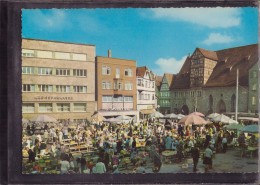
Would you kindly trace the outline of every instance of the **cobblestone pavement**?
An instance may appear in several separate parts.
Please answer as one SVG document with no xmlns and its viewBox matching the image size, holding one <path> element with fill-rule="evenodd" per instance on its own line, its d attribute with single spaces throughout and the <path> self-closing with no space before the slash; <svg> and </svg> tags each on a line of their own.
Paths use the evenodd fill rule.
<svg viewBox="0 0 260 185">
<path fill-rule="evenodd" d="M 241 153 L 239 149 L 235 148 L 236 149 L 230 149 L 225 153 L 217 153 L 213 159 L 213 168 L 208 171 L 208 173 L 229 173 L 227 172 L 236 173 L 241 173 L 245 172 L 248 173 L 253 172 L 257 172 L 259 171 L 258 166 L 258 157 L 253 157 L 251 158 L 249 154 L 245 157 L 241 157 Z M 164 161 L 159 172 L 160 173 L 193 173 L 193 169 L 192 158 L 190 157 L 184 160 L 180 163 L 170 163 L 166 164 Z M 204 173 L 204 165 L 202 160 L 200 157 L 199 162 L 197 168 L 197 173 Z M 146 166 L 145 165 L 146 173 L 153 173 L 152 171 L 153 165 L 150 160 L 149 158 L 147 161 L 147 165 Z M 122 173 L 133 173 L 134 169 L 134 167 L 130 165 L 129 164 L 128 169 L 121 168 L 118 170 Z M 189 164 L 187 168 L 182 168 L 182 165 L 185 163 Z"/>
</svg>

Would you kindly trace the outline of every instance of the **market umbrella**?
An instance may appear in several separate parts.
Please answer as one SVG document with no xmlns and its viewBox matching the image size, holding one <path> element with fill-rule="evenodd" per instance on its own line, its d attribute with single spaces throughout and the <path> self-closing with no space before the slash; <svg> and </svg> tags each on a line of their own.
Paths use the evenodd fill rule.
<svg viewBox="0 0 260 185">
<path fill-rule="evenodd" d="M 177 119 L 181 119 L 186 116 L 182 114 L 178 114 L 177 117 Z"/>
<path fill-rule="evenodd" d="M 56 122 L 58 121 L 54 118 L 50 116 L 46 115 L 39 115 L 39 116 L 32 118 L 31 121 L 38 122 Z"/>
<path fill-rule="evenodd" d="M 201 117 L 205 117 L 205 115 L 199 112 L 194 112 L 189 115 L 196 115 Z"/>
<path fill-rule="evenodd" d="M 259 122 L 259 118 L 249 117 L 238 117 L 239 120 L 244 120 L 256 122 Z"/>
<path fill-rule="evenodd" d="M 124 121 L 133 119 L 133 118 L 129 116 L 122 115 L 115 118 L 120 121 Z"/>
<path fill-rule="evenodd" d="M 221 114 L 211 119 L 215 122 L 230 123 L 230 119 L 232 119 L 227 116 L 223 114 Z"/>
<path fill-rule="evenodd" d="M 193 124 L 198 125 L 204 125 L 208 123 L 208 122 L 199 116 L 195 115 L 190 115 L 183 117 L 178 123 L 180 124 L 189 125 Z"/>
<path fill-rule="evenodd" d="M 94 122 L 101 122 L 105 120 L 105 119 L 101 114 L 97 113 L 95 115 L 91 116 L 91 121 Z"/>
<path fill-rule="evenodd" d="M 176 114 L 172 113 L 171 114 L 167 114 L 166 113 L 165 118 L 168 118 L 173 119 L 178 117 Z"/>
<path fill-rule="evenodd" d="M 149 114 L 149 118 L 153 118 L 151 117 L 158 118 L 162 118 L 165 116 L 159 112 L 155 111 L 157 112 L 155 112 L 151 114 Z"/>
<path fill-rule="evenodd" d="M 243 128 L 244 126 L 240 124 L 233 123 L 231 124 L 223 126 L 228 130 L 239 130 Z"/>
<path fill-rule="evenodd" d="M 230 118 L 227 123 L 230 124 L 238 124 L 238 122 L 237 121 Z"/>
<path fill-rule="evenodd" d="M 215 117 L 221 115 L 217 113 L 212 113 L 207 116 L 207 117 L 212 119 L 215 118 Z"/>
<path fill-rule="evenodd" d="M 106 119 L 106 121 L 111 122 L 118 122 L 120 121 L 116 118 L 108 118 L 110 119 Z"/>
<path fill-rule="evenodd" d="M 258 133 L 258 127 L 259 129 L 258 125 L 248 125 L 240 129 L 240 131 L 250 133 Z"/>
</svg>

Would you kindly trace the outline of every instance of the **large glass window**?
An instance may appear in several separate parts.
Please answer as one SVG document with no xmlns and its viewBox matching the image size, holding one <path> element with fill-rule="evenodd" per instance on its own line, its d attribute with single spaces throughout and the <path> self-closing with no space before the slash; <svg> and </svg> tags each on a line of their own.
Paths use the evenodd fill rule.
<svg viewBox="0 0 260 185">
<path fill-rule="evenodd" d="M 113 101 L 113 97 L 111 96 L 102 96 L 102 102 L 112 102 Z"/>
<path fill-rule="evenodd" d="M 74 92 L 81 93 L 86 93 L 87 91 L 87 87 L 85 86 L 73 86 L 73 88 Z"/>
<path fill-rule="evenodd" d="M 117 97 L 113 97 L 113 102 L 123 102 L 123 96 L 119 96 Z"/>
<path fill-rule="evenodd" d="M 124 102 L 133 102 L 133 97 L 131 96 L 125 96 L 124 98 Z"/>
<path fill-rule="evenodd" d="M 34 113 L 35 111 L 35 107 L 33 103 L 23 103 L 22 106 L 22 113 Z"/>
<path fill-rule="evenodd" d="M 132 69 L 128 68 L 129 69 L 125 69 L 125 76 L 132 76 Z"/>
<path fill-rule="evenodd" d="M 111 89 L 111 82 L 103 81 L 102 84 L 102 89 Z"/>
<path fill-rule="evenodd" d="M 68 103 L 57 103 L 57 111 L 60 112 L 69 112 L 70 110 L 70 104 Z"/>
<path fill-rule="evenodd" d="M 53 103 L 39 103 L 39 112 L 52 112 L 53 109 L 52 104 Z"/>
<path fill-rule="evenodd" d="M 79 69 L 73 69 L 73 76 L 75 76 L 86 77 L 87 75 L 87 70 Z"/>
<path fill-rule="evenodd" d="M 111 73 L 111 68 L 107 66 L 102 66 L 102 75 L 110 75 Z"/>
<path fill-rule="evenodd" d="M 56 75 L 61 76 L 70 76 L 70 69 L 56 69 Z"/>
<path fill-rule="evenodd" d="M 115 82 L 114 85 L 114 89 L 117 90 L 122 90 L 122 84 L 123 86 L 122 82 Z"/>
<path fill-rule="evenodd" d="M 254 91 L 257 90 L 257 86 L 255 82 L 252 86 L 252 90 Z"/>
<path fill-rule="evenodd" d="M 86 103 L 74 103 L 74 112 L 86 112 Z"/>
<path fill-rule="evenodd" d="M 26 49 L 22 49 L 22 56 L 25 57 L 35 57 L 35 51 L 33 50 Z"/>
<path fill-rule="evenodd" d="M 252 96 L 252 105 L 256 105 L 256 97 L 254 96 Z"/>
<path fill-rule="evenodd" d="M 125 90 L 133 90 L 133 84 L 129 82 L 125 83 Z"/>
<path fill-rule="evenodd" d="M 69 93 L 70 91 L 70 86 L 62 85 L 56 85 L 56 92 L 65 93 Z"/>
<path fill-rule="evenodd" d="M 51 85 L 38 85 L 38 91 L 41 92 L 53 92 L 53 86 Z"/>
<path fill-rule="evenodd" d="M 41 75 L 52 75 L 52 69 L 50 68 L 38 68 L 38 74 Z"/>
<path fill-rule="evenodd" d="M 22 74 L 34 74 L 34 67 L 22 67 Z"/>
<path fill-rule="evenodd" d="M 29 84 L 23 84 L 23 90 L 22 88 L 23 92 L 35 92 L 35 85 Z"/>
</svg>

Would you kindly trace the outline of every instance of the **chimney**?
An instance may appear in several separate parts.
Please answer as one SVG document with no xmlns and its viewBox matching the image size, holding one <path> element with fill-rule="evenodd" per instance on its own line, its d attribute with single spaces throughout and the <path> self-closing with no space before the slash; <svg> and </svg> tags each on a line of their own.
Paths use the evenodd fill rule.
<svg viewBox="0 0 260 185">
<path fill-rule="evenodd" d="M 109 48 L 108 53 L 108 58 L 111 58 L 112 56 L 112 52 Z"/>
</svg>

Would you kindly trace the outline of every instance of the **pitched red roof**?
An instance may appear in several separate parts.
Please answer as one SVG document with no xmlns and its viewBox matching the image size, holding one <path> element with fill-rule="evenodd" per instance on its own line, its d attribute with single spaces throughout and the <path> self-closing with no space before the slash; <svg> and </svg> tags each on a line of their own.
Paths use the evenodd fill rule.
<svg viewBox="0 0 260 185">
<path fill-rule="evenodd" d="M 167 80 L 169 87 L 171 87 L 173 81 L 174 75 L 175 74 L 165 73 L 164 75 Z"/>
<path fill-rule="evenodd" d="M 174 76 L 174 80 L 170 88 L 171 89 L 186 89 L 190 87 L 190 71 L 191 57 L 188 56 L 185 61 L 180 71 L 177 75 Z"/>
<path fill-rule="evenodd" d="M 248 71 L 252 66 L 258 62 L 258 44 L 254 44 L 250 45 L 232 48 L 225 49 L 217 51 L 212 51 L 206 50 L 199 48 L 197 48 L 205 57 L 217 61 L 217 64 L 214 69 L 210 77 L 204 87 L 213 87 L 236 86 L 236 72 L 239 68 L 239 84 L 243 86 L 248 86 Z M 187 58 L 182 67 L 179 73 L 174 77 L 174 81 L 172 84 L 171 89 L 185 89 L 190 88 L 190 62 L 191 57 L 187 57 Z"/>
<path fill-rule="evenodd" d="M 155 79 L 155 85 L 156 85 L 159 90 L 161 85 L 161 84 L 163 77 L 164 76 L 156 76 Z"/>
<path fill-rule="evenodd" d="M 209 79 L 205 85 L 205 87 L 227 86 L 235 86 L 236 84 L 236 77 L 237 69 L 239 69 L 239 84 L 243 86 L 248 86 L 248 77 L 249 79 L 248 71 L 252 66 L 258 62 L 258 47 L 257 43 L 252 45 L 244 46 L 216 51 L 219 60 L 212 73 Z"/>
<path fill-rule="evenodd" d="M 205 58 L 211 59 L 217 61 L 218 59 L 217 53 L 214 51 L 206 50 L 201 48 L 197 48 Z"/>
<path fill-rule="evenodd" d="M 136 76 L 143 77 L 144 77 L 145 73 L 147 69 L 147 67 L 145 66 L 141 66 L 143 67 L 137 67 L 136 70 Z"/>
</svg>

